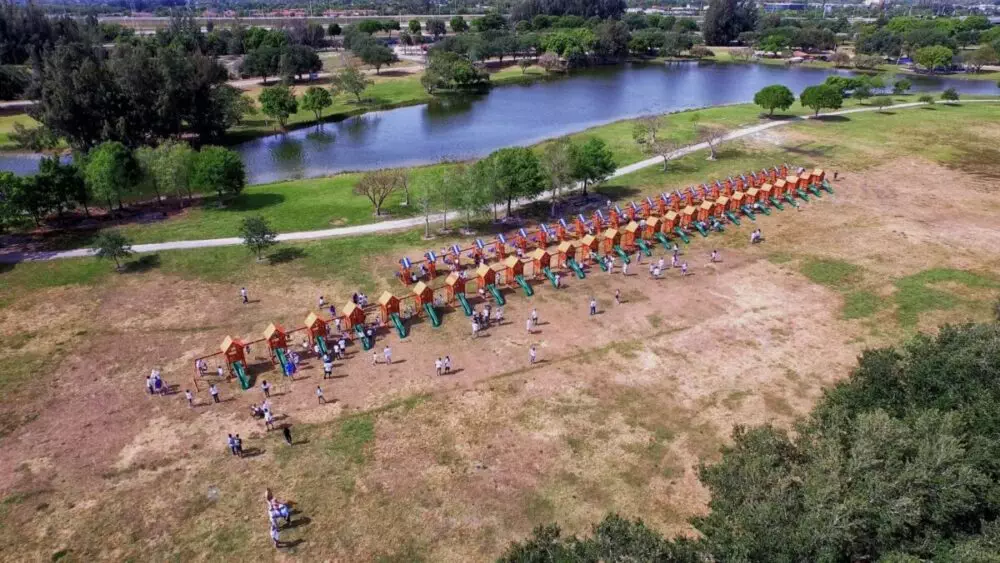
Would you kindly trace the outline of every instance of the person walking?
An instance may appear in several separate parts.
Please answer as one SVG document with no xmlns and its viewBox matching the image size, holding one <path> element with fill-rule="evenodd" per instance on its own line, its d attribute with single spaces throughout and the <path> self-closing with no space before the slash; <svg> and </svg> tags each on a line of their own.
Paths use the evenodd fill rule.
<svg viewBox="0 0 1000 563">
<path fill-rule="evenodd" d="M 528 334 L 532 334 L 533 323 L 531 317 L 530 317 L 526 319 L 526 331 Z"/>
<path fill-rule="evenodd" d="M 503 308 L 502 306 L 498 306 L 495 312 L 495 318 L 497 326 L 501 326 L 503 321 Z"/>
<path fill-rule="evenodd" d="M 240 291 L 241 298 L 243 304 L 247 304 L 249 303 L 248 298 L 248 292 L 246 288 L 242 287 Z"/>
<path fill-rule="evenodd" d="M 227 434 L 227 444 L 232 456 L 233 455 L 237 455 L 236 447 L 235 443 L 235 439 L 232 434 Z"/>
<path fill-rule="evenodd" d="M 615 292 L 615 301 L 617 305 L 621 305 L 621 300 L 620 289 L 616 289 Z"/>
<path fill-rule="evenodd" d="M 322 310 L 325 305 L 325 300 L 324 298 L 321 294 L 318 299 L 318 309 Z"/>
<path fill-rule="evenodd" d="M 273 542 L 274 548 L 279 549 L 283 543 L 280 540 L 280 531 L 276 521 L 272 520 L 270 528 L 270 536 Z"/>
<path fill-rule="evenodd" d="M 282 430 L 282 432 L 284 439 L 289 446 L 293 445 L 292 438 L 290 429 L 290 425 L 285 425 Z"/>
<path fill-rule="evenodd" d="M 710 257 L 710 263 L 714 263 L 719 261 L 719 254 L 717 250 L 713 248 L 713 250 Z"/>
<path fill-rule="evenodd" d="M 558 289 L 561 287 L 561 274 L 557 273 L 555 274 L 554 275 L 554 280 L 555 288 Z"/>
<path fill-rule="evenodd" d="M 391 349 L 387 344 L 384 348 L 383 353 L 386 365 L 391 365 L 392 363 Z"/>
<path fill-rule="evenodd" d="M 479 324 L 475 317 L 474 316 L 471 322 L 472 334 L 473 338 L 477 338 L 480 328 Z"/>
<path fill-rule="evenodd" d="M 190 390 L 186 388 L 185 392 L 185 396 L 189 405 L 189 407 L 193 407 L 194 405 L 193 404 L 194 396 Z"/>
<path fill-rule="evenodd" d="M 688 267 L 687 262 L 684 262 L 681 266 L 681 272 L 682 276 L 687 276 L 688 274 Z"/>
<path fill-rule="evenodd" d="M 324 358 L 323 366 L 324 374 L 323 379 L 330 378 L 332 375 L 333 363 L 329 357 Z"/>
<path fill-rule="evenodd" d="M 266 399 L 270 397 L 270 393 L 271 385 L 267 380 L 262 380 L 261 387 L 263 393 L 265 398 Z"/>
<path fill-rule="evenodd" d="M 444 364 L 444 372 L 445 374 L 449 374 L 451 370 L 451 361 L 450 356 L 445 356 L 443 364 Z"/>
<path fill-rule="evenodd" d="M 627 261 L 623 261 L 622 270 L 622 275 L 624 276 L 628 276 L 628 268 L 629 264 Z"/>
<path fill-rule="evenodd" d="M 533 345 L 529 348 L 529 352 L 530 364 L 535 364 L 537 359 L 537 353 L 536 349 L 534 345 Z"/>
<path fill-rule="evenodd" d="M 443 362 L 441 358 L 440 357 L 435 360 L 435 365 L 436 375 L 438 376 L 442 375 L 443 367 Z"/>
<path fill-rule="evenodd" d="M 146 379 L 146 386 L 148 394 L 153 395 L 154 393 L 154 381 L 151 376 L 147 376 Z"/>
<path fill-rule="evenodd" d="M 326 400 L 323 392 L 321 388 L 321 386 L 317 385 L 316 391 L 317 401 L 318 399 L 318 404 L 325 404 Z"/>
<path fill-rule="evenodd" d="M 209 391 L 212 397 L 214 403 L 220 403 L 219 395 L 219 391 L 216 384 L 212 383 L 210 387 Z"/>
<path fill-rule="evenodd" d="M 243 456 L 242 440 L 238 434 L 236 434 L 234 439 L 235 445 L 235 452 L 238 457 L 242 458 Z"/>
<path fill-rule="evenodd" d="M 532 325 L 537 327 L 539 319 L 539 315 L 536 308 L 533 308 L 531 312 L 531 317 Z"/>
<path fill-rule="evenodd" d="M 265 426 L 266 430 L 274 430 L 274 415 L 270 409 L 264 411 Z"/>
<path fill-rule="evenodd" d="M 593 316 L 597 314 L 597 302 L 595 298 L 591 297 L 589 305 L 589 316 Z"/>
</svg>

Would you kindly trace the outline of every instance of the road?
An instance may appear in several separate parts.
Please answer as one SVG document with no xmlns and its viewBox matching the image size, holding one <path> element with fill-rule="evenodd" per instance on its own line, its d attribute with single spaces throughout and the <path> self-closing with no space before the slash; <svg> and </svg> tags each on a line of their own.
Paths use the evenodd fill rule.
<svg viewBox="0 0 1000 563">
<path fill-rule="evenodd" d="M 424 225 L 423 216 L 362 225 L 319 230 L 284 233 L 277 235 L 277 240 L 281 242 L 314 240 L 328 238 L 354 236 L 410 229 Z M 244 242 L 238 237 L 182 241 L 133 245 L 133 250 L 140 253 L 240 245 Z M 0 254 L 0 263 L 10 264 L 25 261 L 41 261 L 94 256 L 95 250 L 91 248 L 81 248 L 67 251 L 17 252 Z M 800 116 L 793 119 L 769 122 L 737 129 L 724 136 L 723 142 L 756 134 L 763 131 L 814 118 L 813 116 Z M 654 157 L 616 169 L 609 178 L 619 177 L 645 168 L 662 164 L 662 157 Z M 674 159 L 708 148 L 707 143 L 699 143 L 683 147 L 670 155 Z M 820 117 L 875 111 L 879 108 L 855 108 L 827 113 Z M 514 207 L 520 208 L 533 202 L 548 199 L 552 193 L 546 192 L 536 197 L 515 202 Z M 883 109 L 904 109 L 922 106 L 920 101 L 889 106 Z M 450 212 L 447 216 L 448 220 L 454 221 L 462 219 L 460 212 Z M 966 100 L 961 103 L 998 103 L 1000 100 Z M 441 214 L 436 214 L 431 221 L 435 223 L 442 221 Z M 570 189 L 581 188 L 578 184 Z"/>
</svg>

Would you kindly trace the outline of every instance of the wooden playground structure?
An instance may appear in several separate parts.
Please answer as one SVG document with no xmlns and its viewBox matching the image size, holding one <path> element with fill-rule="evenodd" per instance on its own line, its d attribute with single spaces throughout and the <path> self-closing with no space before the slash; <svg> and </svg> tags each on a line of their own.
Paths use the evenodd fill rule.
<svg viewBox="0 0 1000 563">
<path fill-rule="evenodd" d="M 375 332 L 384 327 L 393 327 L 401 339 L 409 334 L 406 320 L 424 315 L 433 327 L 441 326 L 439 307 L 458 305 L 467 317 L 475 312 L 466 295 L 471 282 L 483 300 L 492 300 L 499 306 L 506 304 L 502 289 L 518 287 L 530 298 L 536 290 L 527 282 L 526 273 L 535 280 L 547 279 L 558 289 L 562 273 L 585 279 L 585 265 L 597 264 L 605 272 L 607 256 L 630 263 L 630 255 L 639 252 L 650 257 L 657 242 L 670 250 L 678 239 L 687 244 L 695 232 L 706 238 L 712 231 L 722 232 L 726 225 L 741 225 L 741 218 L 755 222 L 759 214 L 770 215 L 773 210 L 783 210 L 785 204 L 798 207 L 800 202 L 834 192 L 822 169 L 792 171 L 786 164 L 652 197 L 626 206 L 594 211 L 589 219 L 580 214 L 571 219 L 559 219 L 554 225 L 542 224 L 530 231 L 522 228 L 512 235 L 498 234 L 493 241 L 475 240 L 465 249 L 455 244 L 446 252 L 427 251 L 422 260 L 400 259 L 397 276 L 409 292 L 400 297 L 386 290 L 371 308 L 378 316 L 370 323 L 365 308 L 350 300 L 335 318 L 324 319 L 317 313 L 308 313 L 303 326 L 285 331 L 279 324 L 270 323 L 259 340 L 247 341 L 227 336 L 216 353 L 195 359 L 200 361 L 223 355 L 228 375 L 237 379 L 244 390 L 251 386 L 247 371 L 247 349 L 259 343 L 265 343 L 271 365 L 287 372 L 289 336 L 302 331 L 323 355 L 327 353 L 327 340 L 337 331 L 342 338 L 352 334 L 366 351 L 372 348 Z M 436 290 L 428 284 L 444 274 L 444 283 Z M 199 372 L 196 366 L 194 382 L 197 389 Z"/>
</svg>

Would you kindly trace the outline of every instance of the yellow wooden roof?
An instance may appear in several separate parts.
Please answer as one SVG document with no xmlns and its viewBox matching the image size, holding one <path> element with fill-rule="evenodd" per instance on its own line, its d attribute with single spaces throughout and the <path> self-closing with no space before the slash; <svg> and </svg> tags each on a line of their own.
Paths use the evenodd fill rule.
<svg viewBox="0 0 1000 563">
<path fill-rule="evenodd" d="M 230 347 L 235 344 L 241 348 L 245 346 L 242 340 L 238 339 L 234 339 L 230 336 L 227 336 L 223 341 L 220 346 L 220 350 L 224 353 L 228 352 Z"/>
<path fill-rule="evenodd" d="M 352 301 L 350 301 L 344 306 L 343 311 L 346 316 L 350 317 L 353 312 L 357 309 L 361 309 Z M 307 318 L 307 327 L 312 325 L 309 318 Z M 315 315 L 310 315 L 310 318 L 315 319 Z"/>
<path fill-rule="evenodd" d="M 477 276 L 481 277 L 485 276 L 485 274 L 491 271 L 490 267 L 489 266 L 485 264 L 481 264 L 476 270 L 476 272 Z"/>
<path fill-rule="evenodd" d="M 588 246 L 592 245 L 593 243 L 596 239 L 596 237 L 590 234 L 586 234 L 581 240 L 582 243 Z"/>
<path fill-rule="evenodd" d="M 692 215 L 696 210 L 694 206 L 689 206 L 685 207 L 682 211 L 683 214 L 688 215 Z"/>
<path fill-rule="evenodd" d="M 746 191 L 747 195 L 752 196 L 750 197 L 756 196 L 756 194 L 760 191 L 756 188 L 751 188 L 747 190 Z"/>
<path fill-rule="evenodd" d="M 414 295 L 422 295 L 429 287 L 423 282 L 421 281 L 414 285 L 413 290 Z"/>
<path fill-rule="evenodd" d="M 639 225 L 636 221 L 631 221 L 626 225 L 625 230 L 632 233 L 633 233 L 639 229 Z"/>
<path fill-rule="evenodd" d="M 273 335 L 276 333 L 284 333 L 285 331 L 281 326 L 274 323 L 270 323 L 266 328 L 263 334 L 265 339 L 269 339 Z"/>
<path fill-rule="evenodd" d="M 787 182 L 791 183 L 795 183 L 798 181 L 798 177 L 796 176 L 788 176 L 786 179 Z"/>
<path fill-rule="evenodd" d="M 728 203 L 729 199 L 728 197 L 724 196 L 720 196 L 715 203 L 724 205 Z"/>
<path fill-rule="evenodd" d="M 665 218 L 669 220 L 672 220 L 676 218 L 678 214 L 674 211 L 672 210 L 667 212 Z"/>
<path fill-rule="evenodd" d="M 508 268 L 513 268 L 516 264 L 520 262 L 520 259 L 516 256 L 512 255 L 507 257 L 503 262 L 504 266 Z"/>
<path fill-rule="evenodd" d="M 564 253 L 573 248 L 573 244 L 572 243 L 568 241 L 564 241 L 558 246 L 558 250 Z"/>
<path fill-rule="evenodd" d="M 709 201 L 703 201 L 701 205 L 700 206 L 702 209 L 711 210 L 713 206 L 713 203 Z"/>
<path fill-rule="evenodd" d="M 604 231 L 603 236 L 606 238 L 613 238 L 620 235 L 618 230 L 613 228 L 609 228 Z"/>
<path fill-rule="evenodd" d="M 378 303 L 381 305 L 387 305 L 391 300 L 396 299 L 394 295 L 388 291 L 384 291 L 378 299 Z"/>
<path fill-rule="evenodd" d="M 307 327 L 311 327 L 319 317 L 313 313 L 309 313 L 305 320 L 305 324 Z M 353 301 L 347 306 L 354 306 Z M 347 307 L 345 307 L 345 313 L 348 313 Z"/>
<path fill-rule="evenodd" d="M 532 252 L 531 256 L 533 259 L 540 260 L 545 257 L 551 255 L 546 249 L 542 248 L 538 248 Z"/>
<path fill-rule="evenodd" d="M 787 183 L 785 179 L 777 179 L 774 184 L 774 186 L 779 187 L 779 188 L 784 187 Z"/>
<path fill-rule="evenodd" d="M 655 227 L 660 221 L 660 218 L 655 216 L 652 216 L 646 219 L 648 227 L 649 226 Z"/>
<path fill-rule="evenodd" d="M 739 201 L 739 200 L 743 199 L 744 193 L 740 191 L 735 191 L 732 195 L 731 199 Z"/>
</svg>

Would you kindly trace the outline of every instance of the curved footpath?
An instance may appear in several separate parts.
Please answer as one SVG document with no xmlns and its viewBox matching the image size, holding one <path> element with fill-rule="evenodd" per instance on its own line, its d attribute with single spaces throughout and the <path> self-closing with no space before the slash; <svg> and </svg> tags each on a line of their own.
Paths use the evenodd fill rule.
<svg viewBox="0 0 1000 563">
<path fill-rule="evenodd" d="M 363 235 L 381 232 L 410 229 L 424 225 L 424 216 L 362 225 L 319 230 L 285 233 L 277 235 L 277 241 L 299 241 L 338 237 Z M 133 251 L 143 253 L 163 251 L 240 245 L 244 242 L 238 237 L 168 242 L 133 245 Z M 43 252 L 16 252 L 0 254 L 0 263 L 18 263 L 24 261 L 39 261 L 94 256 L 95 250 L 91 248 L 81 248 L 76 250 Z M 814 118 L 814 116 L 798 116 L 794 118 L 768 122 L 735 130 L 724 136 L 723 141 L 733 140 L 785 125 Z M 663 158 L 658 156 L 619 168 L 611 174 L 610 178 L 626 175 L 644 168 L 662 164 Z M 707 143 L 699 143 L 684 147 L 672 153 L 672 159 L 709 148 Z M 879 108 L 865 107 L 838 111 L 825 114 L 819 117 L 875 111 Z M 888 106 L 882 109 L 902 109 L 922 106 L 921 101 Z M 517 201 L 515 208 L 549 197 L 550 193 L 546 192 L 536 198 Z M 965 100 L 961 103 L 996 103 L 1000 100 Z M 461 220 L 461 212 L 448 212 L 448 220 Z M 432 221 L 436 223 L 442 220 L 438 214 Z M 578 183 L 573 189 L 580 188 Z"/>
</svg>

